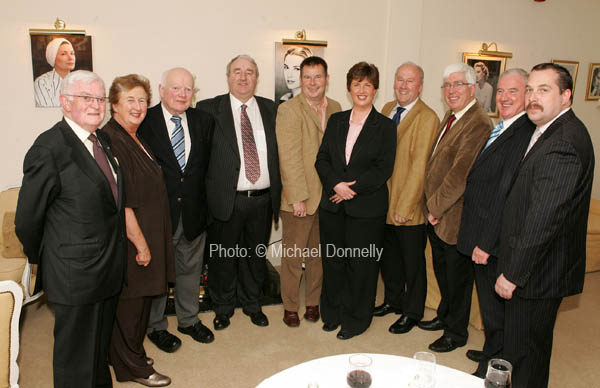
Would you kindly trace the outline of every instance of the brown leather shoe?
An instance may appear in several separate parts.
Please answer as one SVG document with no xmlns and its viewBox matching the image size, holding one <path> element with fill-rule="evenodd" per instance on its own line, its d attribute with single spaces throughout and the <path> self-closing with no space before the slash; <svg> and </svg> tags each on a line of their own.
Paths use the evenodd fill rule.
<svg viewBox="0 0 600 388">
<path fill-rule="evenodd" d="M 156 372 L 145 378 L 136 378 L 132 380 L 138 383 L 150 387 L 162 387 L 167 386 L 171 383 L 171 379 L 167 376 L 161 374 Z"/>
<path fill-rule="evenodd" d="M 298 327 L 300 323 L 298 314 L 299 313 L 286 310 L 284 310 L 284 314 L 283 321 L 288 327 Z"/>
<path fill-rule="evenodd" d="M 304 314 L 304 318 L 309 321 L 313 322 L 317 322 L 320 318 L 319 307 L 318 305 L 314 306 L 306 306 L 306 313 Z"/>
</svg>

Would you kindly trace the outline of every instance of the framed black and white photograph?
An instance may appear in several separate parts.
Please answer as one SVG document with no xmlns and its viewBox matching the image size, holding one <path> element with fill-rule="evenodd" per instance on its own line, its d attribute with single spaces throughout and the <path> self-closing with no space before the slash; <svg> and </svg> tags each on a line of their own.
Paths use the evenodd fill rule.
<svg viewBox="0 0 600 388">
<path fill-rule="evenodd" d="M 30 33 L 31 39 L 31 45 L 35 107 L 60 107 L 59 97 L 62 80 L 70 72 L 76 70 L 86 70 L 93 71 L 92 58 L 92 38 L 83 34 L 61 33 Z"/>
<path fill-rule="evenodd" d="M 506 58 L 493 56 L 481 55 L 474 53 L 463 53 L 463 62 L 474 68 L 476 75 L 476 80 L 475 95 L 477 100 L 488 113 L 489 117 L 498 117 L 496 102 L 496 90 L 499 77 L 506 69 Z"/>
<path fill-rule="evenodd" d="M 277 104 L 284 102 L 301 93 L 300 78 L 300 65 L 303 60 L 310 56 L 318 56 L 324 58 L 324 47 L 311 45 L 293 44 L 284 44 L 280 42 L 275 42 L 275 97 L 274 99 Z"/>
<path fill-rule="evenodd" d="M 578 71 L 579 62 L 575 61 L 552 59 L 552 63 L 560 65 L 564 67 L 568 70 L 572 77 L 573 81 L 573 88 L 572 93 L 574 96 L 575 90 L 576 82 Z"/>
<path fill-rule="evenodd" d="M 596 101 L 600 99 L 600 63 L 591 63 L 589 69 L 586 92 L 585 100 L 592 101 Z"/>
</svg>

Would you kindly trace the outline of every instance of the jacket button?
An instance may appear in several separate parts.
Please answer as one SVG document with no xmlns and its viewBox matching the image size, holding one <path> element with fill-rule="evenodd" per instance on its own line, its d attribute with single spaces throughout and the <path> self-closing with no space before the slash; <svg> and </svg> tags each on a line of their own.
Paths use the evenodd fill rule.
<svg viewBox="0 0 600 388">
<path fill-rule="evenodd" d="M 184 180 L 184 178 L 183 176 L 180 180 L 180 182 L 182 182 L 183 184 Z"/>
<path fill-rule="evenodd" d="M 182 198 L 180 197 L 178 197 L 177 200 L 178 202 L 182 202 Z"/>
</svg>

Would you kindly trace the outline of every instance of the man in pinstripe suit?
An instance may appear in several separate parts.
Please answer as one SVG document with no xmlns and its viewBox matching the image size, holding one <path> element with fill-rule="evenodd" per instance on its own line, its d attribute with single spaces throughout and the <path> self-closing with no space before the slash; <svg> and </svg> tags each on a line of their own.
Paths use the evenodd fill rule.
<svg viewBox="0 0 600 388">
<path fill-rule="evenodd" d="M 484 351 L 468 350 L 467 358 L 480 363 L 475 375 L 485 377 L 488 359 L 501 356 L 503 344 L 504 300 L 495 293 L 494 287 L 497 276 L 498 246 L 505 199 L 514 175 L 523 157 L 535 127 L 526 115 L 525 108 L 525 89 L 528 76 L 527 72 L 521 69 L 511 69 L 502 74 L 499 80 L 496 95 L 496 104 L 502 120 L 497 124 L 475 162 L 468 176 L 460 230 L 457 247 L 460 252 L 472 258 L 485 334 Z"/>
<path fill-rule="evenodd" d="M 594 155 L 591 139 L 585 126 L 571 110 L 573 81 L 568 71 L 561 66 L 543 62 L 532 69 L 526 88 L 526 108 L 528 116 L 536 126 L 504 207 L 498 267 L 499 276 L 495 285 L 496 292 L 506 300 L 505 307 L 504 342 L 503 357 L 513 364 L 512 388 L 547 388 L 554 326 L 558 310 L 563 297 L 581 293 L 584 281 L 586 248 L 585 244 L 594 165 Z"/>
</svg>

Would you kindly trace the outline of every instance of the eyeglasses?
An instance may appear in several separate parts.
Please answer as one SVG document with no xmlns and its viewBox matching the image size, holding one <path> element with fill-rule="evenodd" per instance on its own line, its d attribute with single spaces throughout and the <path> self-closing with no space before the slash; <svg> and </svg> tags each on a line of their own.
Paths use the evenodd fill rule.
<svg viewBox="0 0 600 388">
<path fill-rule="evenodd" d="M 94 100 L 98 102 L 98 104 L 106 104 L 107 100 L 107 97 L 97 97 L 86 95 L 78 95 L 64 94 L 67 96 L 74 97 L 78 97 L 83 99 L 84 103 L 89 104 L 93 102 Z"/>
<path fill-rule="evenodd" d="M 443 89 L 450 89 L 452 88 L 457 89 L 462 87 L 471 85 L 472 84 L 460 81 L 456 81 L 451 84 L 449 83 L 443 83 L 441 87 Z"/>
</svg>

